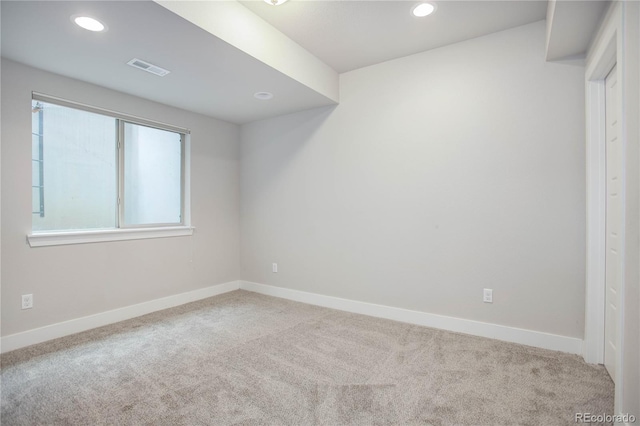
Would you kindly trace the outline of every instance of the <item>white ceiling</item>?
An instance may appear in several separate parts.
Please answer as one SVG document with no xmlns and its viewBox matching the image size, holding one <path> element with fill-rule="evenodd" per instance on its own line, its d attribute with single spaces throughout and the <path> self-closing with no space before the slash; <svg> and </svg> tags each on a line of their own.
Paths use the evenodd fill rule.
<svg viewBox="0 0 640 426">
<path fill-rule="evenodd" d="M 436 12 L 428 17 L 416 18 L 410 13 L 413 6 L 419 4 L 419 0 L 373 1 L 331 1 L 291 0 L 277 7 L 271 6 L 260 0 L 241 0 L 241 3 L 340 73 L 439 47 L 544 19 L 547 9 L 547 1 L 480 1 L 462 1 L 441 0 L 433 2 L 438 5 Z"/>
<path fill-rule="evenodd" d="M 244 123 L 310 108 L 335 104 L 336 96 L 329 95 L 304 75 L 321 76 L 330 84 L 339 78 L 334 71 L 343 72 L 544 19 L 547 12 L 547 0 L 494 1 L 474 0 L 470 1 L 436 0 L 438 9 L 434 15 L 420 19 L 412 16 L 409 11 L 418 1 L 350 0 L 291 0 L 278 7 L 267 5 L 262 0 L 201 2 L 143 1 L 11 1 L 1 0 L 1 21 L 2 56 L 32 66 L 148 99 L 237 123 Z M 69 17 L 81 13 L 99 18 L 110 28 L 104 33 L 91 33 L 74 25 Z M 134 57 L 170 70 L 170 75 L 159 77 L 125 65 Z M 254 99 L 253 94 L 258 91 L 274 92 L 275 98 L 267 102 Z M 568 39 L 567 31 L 556 31 Z M 573 49 L 584 49 L 583 43 Z"/>
<path fill-rule="evenodd" d="M 147 1 L 1 1 L 1 21 L 2 56 L 32 66 L 155 101 L 237 123 L 243 123 L 292 112 L 336 103 L 322 95 L 174 14 L 156 3 Z M 71 22 L 70 16 L 81 13 L 96 17 L 108 25 L 108 32 L 94 33 L 81 29 Z M 163 78 L 125 65 L 135 57 L 167 69 L 172 72 Z M 269 91 L 275 95 L 271 101 L 259 101 L 252 96 L 259 91 Z"/>
</svg>

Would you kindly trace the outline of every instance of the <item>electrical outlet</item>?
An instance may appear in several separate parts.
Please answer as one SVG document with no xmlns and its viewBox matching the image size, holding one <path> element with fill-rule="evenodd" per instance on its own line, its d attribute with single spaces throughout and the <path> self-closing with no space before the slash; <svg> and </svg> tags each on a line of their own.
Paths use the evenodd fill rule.
<svg viewBox="0 0 640 426">
<path fill-rule="evenodd" d="M 33 294 L 25 294 L 27 295 L 22 295 L 22 309 L 29 309 L 33 307 Z"/>
<path fill-rule="evenodd" d="M 277 263 L 272 263 L 272 271 L 273 273 L 277 273 L 278 271 L 278 267 Z"/>
<path fill-rule="evenodd" d="M 491 289 L 484 289 L 483 292 L 483 302 L 486 303 L 492 303 L 493 301 L 492 294 L 493 290 Z"/>
</svg>

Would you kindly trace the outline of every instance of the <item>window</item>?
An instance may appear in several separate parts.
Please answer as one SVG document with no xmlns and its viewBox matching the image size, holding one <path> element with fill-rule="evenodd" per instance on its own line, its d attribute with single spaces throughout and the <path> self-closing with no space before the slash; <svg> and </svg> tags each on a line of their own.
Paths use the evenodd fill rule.
<svg viewBox="0 0 640 426">
<path fill-rule="evenodd" d="M 122 122 L 124 130 L 123 169 L 123 213 L 124 223 L 128 226 L 135 226 L 153 224 L 170 224 L 181 223 L 182 211 L 181 204 L 182 135 L 173 132 Z"/>
<path fill-rule="evenodd" d="M 28 238 L 31 245 L 52 245 L 38 243 L 46 240 L 42 236 L 72 234 L 76 240 L 80 232 L 102 237 L 73 242 L 87 242 L 103 240 L 105 235 L 113 235 L 105 240 L 140 238 L 171 235 L 155 235 L 149 230 L 190 229 L 186 214 L 185 167 L 187 130 L 53 98 L 34 94 L 32 105 L 32 233 Z M 144 232 L 134 236 L 136 230 Z"/>
</svg>

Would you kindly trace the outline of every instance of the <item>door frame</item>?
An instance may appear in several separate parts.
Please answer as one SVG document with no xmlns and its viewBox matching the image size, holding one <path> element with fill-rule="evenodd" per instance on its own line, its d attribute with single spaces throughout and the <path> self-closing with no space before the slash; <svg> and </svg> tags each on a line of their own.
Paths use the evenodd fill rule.
<svg viewBox="0 0 640 426">
<path fill-rule="evenodd" d="M 624 64 L 622 38 L 622 6 L 616 1 L 609 10 L 604 20 L 605 24 L 596 36 L 597 43 L 592 46 L 587 61 L 587 68 L 585 73 L 586 115 L 586 206 L 587 210 L 585 320 L 585 332 L 583 344 L 583 357 L 587 363 L 604 364 L 605 314 L 605 297 L 606 293 L 605 272 L 606 214 L 606 197 L 605 78 L 614 66 L 617 65 L 619 114 L 620 128 L 624 127 L 624 115 L 622 109 L 623 98 L 622 93 Z M 625 281 L 624 272 L 626 263 L 625 254 L 626 224 L 624 218 L 626 214 L 626 172 L 626 138 L 621 131 L 622 167 L 622 210 L 621 247 L 622 275 L 620 279 L 618 325 L 616 372 L 616 410 L 620 401 L 623 377 L 622 373 L 624 298 Z"/>
</svg>

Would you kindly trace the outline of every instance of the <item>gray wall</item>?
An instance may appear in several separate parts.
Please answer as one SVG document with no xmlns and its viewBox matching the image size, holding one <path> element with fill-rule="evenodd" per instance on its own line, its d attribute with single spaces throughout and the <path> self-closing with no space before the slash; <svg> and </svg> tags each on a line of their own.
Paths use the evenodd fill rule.
<svg viewBox="0 0 640 426">
<path fill-rule="evenodd" d="M 241 173 L 241 259 L 243 280 L 344 298 L 582 338 L 584 317 L 585 248 L 584 68 L 544 62 L 545 22 L 540 22 L 342 74 L 340 106 L 302 112 L 242 126 Z M 482 288 L 494 288 L 494 304 L 482 303 Z M 279 273 L 271 273 L 271 262 L 279 263 Z"/>
<path fill-rule="evenodd" d="M 239 271 L 239 127 L 235 125 L 31 68 L 2 59 L 2 190 L 1 195 L 2 215 L 2 331 L 3 336 L 55 323 L 238 279 Z M 191 174 L 192 224 L 197 228 L 193 236 L 103 243 L 34 248 L 28 247 L 25 236 L 31 231 L 31 91 L 38 92 L 192 129 Z M 21 294 L 34 294 L 34 309 L 20 310 Z"/>
</svg>

